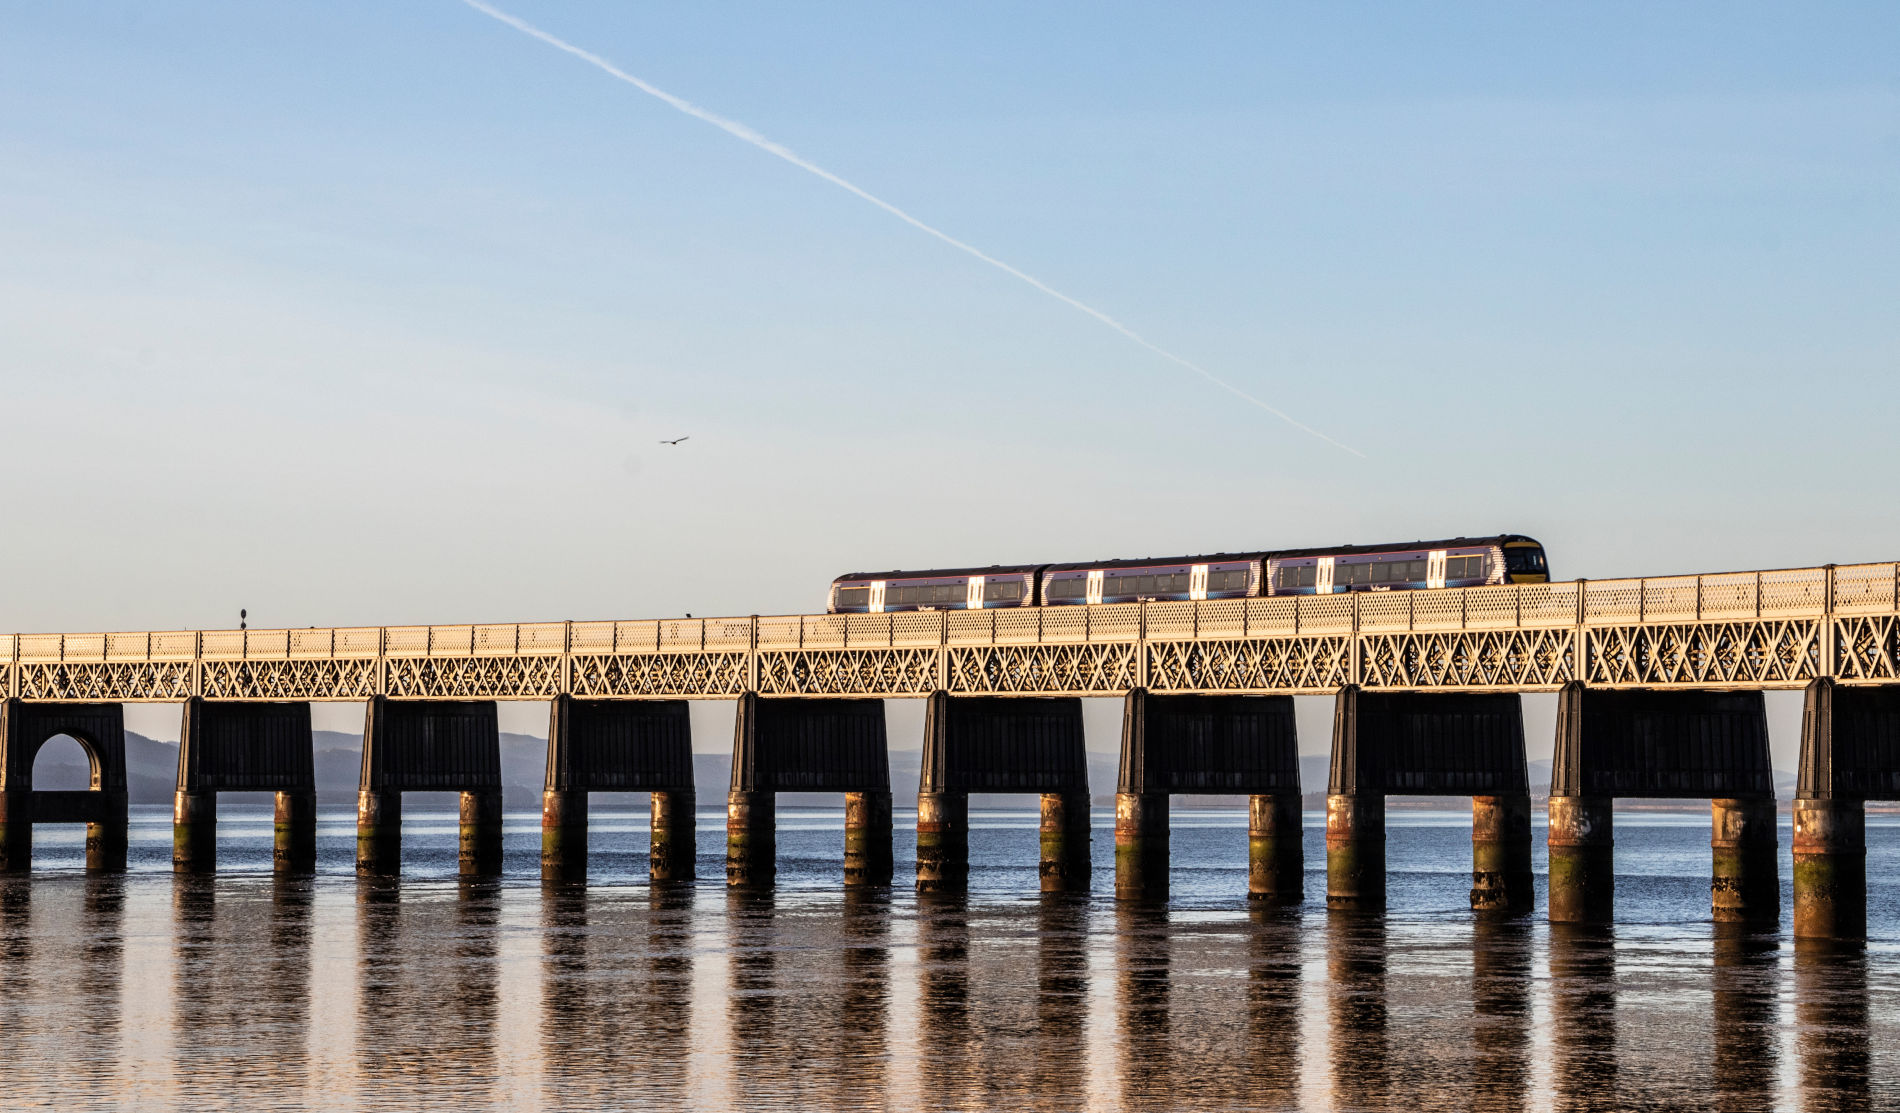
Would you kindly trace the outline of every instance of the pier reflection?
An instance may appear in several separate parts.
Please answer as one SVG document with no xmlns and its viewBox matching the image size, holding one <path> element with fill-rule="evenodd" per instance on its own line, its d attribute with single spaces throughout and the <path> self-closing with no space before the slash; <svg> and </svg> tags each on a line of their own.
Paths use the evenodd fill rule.
<svg viewBox="0 0 1900 1113">
<path fill-rule="evenodd" d="M 1873 1104 L 1872 1067 L 1867 956 L 1861 945 L 1804 939 L 1795 941 L 1794 958 L 1795 1041 L 1802 1110 L 1814 1113 L 1869 1109 Z"/>
<path fill-rule="evenodd" d="M 1590 925 L 1554 923 L 1549 925 L 1548 960 L 1550 974 L 1553 1107 L 1557 1111 L 1617 1109 L 1617 1068 L 1614 934 L 1610 928 Z"/>
<path fill-rule="evenodd" d="M 1076 1109 L 1086 1105 L 1087 1070 L 1088 966 L 1087 934 L 1089 922 L 1086 898 L 1070 894 L 1042 893 L 1036 919 L 1036 954 L 1035 1045 L 1028 1050 L 1029 1090 L 1048 1109 Z"/>
<path fill-rule="evenodd" d="M 465 1106 L 491 1103 L 496 1076 L 496 1040 L 499 1005 L 497 953 L 500 891 L 497 881 L 464 878 L 451 890 L 419 889 L 407 893 L 396 880 L 364 879 L 357 882 L 358 958 L 359 981 L 355 1057 L 362 1087 L 380 1100 L 394 1100 L 407 1088 L 426 1082 L 432 1094 Z"/>
<path fill-rule="evenodd" d="M 729 890 L 727 908 L 730 991 L 727 1004 L 731 1033 L 733 1104 L 747 1108 L 773 1107 L 879 1109 L 888 1108 L 888 969 L 889 893 L 847 892 L 837 902 L 783 903 L 769 891 Z"/>
<path fill-rule="evenodd" d="M 1470 1088 L 1467 1109 L 1510 1113 L 1527 1108 L 1530 1096 L 1530 1055 L 1532 1022 L 1533 940 L 1531 923 L 1523 918 L 1505 919 L 1481 916 L 1472 923 L 1472 1024 L 1470 1044 L 1474 1060 L 1467 1076 Z"/>
<path fill-rule="evenodd" d="M 175 1017 L 177 1075 L 182 1094 L 193 1102 L 215 1103 L 237 1078 L 259 1080 L 284 1093 L 302 1092 L 308 1083 L 309 1067 L 306 1034 L 309 1026 L 311 889 L 307 879 L 218 878 L 207 875 L 177 875 L 173 888 L 172 974 Z"/>
<path fill-rule="evenodd" d="M 953 892 L 918 896 L 918 972 L 919 1090 L 944 1109 L 978 1104 L 973 1081 L 974 1035 L 971 1028 L 968 905 L 964 896 Z"/>
<path fill-rule="evenodd" d="M 1385 1109 L 1390 1089 L 1388 1054 L 1386 964 L 1386 925 L 1383 916 L 1337 911 L 1328 913 L 1326 926 L 1328 986 L 1327 996 L 1334 1107 Z"/>
<path fill-rule="evenodd" d="M 691 887 L 654 885 L 645 894 L 589 890 L 581 885 L 548 885 L 542 892 L 541 1041 L 547 1092 L 561 1101 L 593 1108 L 630 1103 L 649 1109 L 677 1109 L 689 1106 L 692 1011 Z"/>
<path fill-rule="evenodd" d="M 1776 1084 L 1778 1053 L 1776 1034 L 1779 939 L 1739 924 L 1717 923 L 1712 956 L 1712 1081 L 1716 1108 L 1727 1112 L 1771 1108 Z"/>
<path fill-rule="evenodd" d="M 1167 909 L 1138 903 L 1123 903 L 1115 909 L 1120 1044 L 1118 1070 L 1123 1105 L 1131 1109 L 1164 1109 L 1173 1107 L 1174 1050 L 1171 1043 L 1170 990 L 1170 954 Z"/>
<path fill-rule="evenodd" d="M 36 886 L 28 877 L 0 878 L 0 1062 L 7 1066 L 6 1096 L 11 1103 L 72 1107 L 108 1103 L 117 1090 L 117 1065 L 123 1050 L 122 1005 L 124 958 L 124 880 L 111 876 L 89 876 Z M 34 1063 L 60 1063 L 65 1071 L 57 1087 L 38 1088 L 25 1068 Z"/>
</svg>

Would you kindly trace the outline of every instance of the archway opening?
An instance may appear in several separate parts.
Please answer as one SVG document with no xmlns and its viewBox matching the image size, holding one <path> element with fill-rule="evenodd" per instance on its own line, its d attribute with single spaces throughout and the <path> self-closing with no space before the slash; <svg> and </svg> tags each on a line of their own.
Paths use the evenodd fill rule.
<svg viewBox="0 0 1900 1113">
<path fill-rule="evenodd" d="M 32 775 L 32 789 L 40 791 L 64 791 L 87 790 L 93 787 L 93 763 L 90 753 L 81 741 L 71 735 L 58 734 L 47 740 L 41 747 L 35 757 Z"/>
</svg>

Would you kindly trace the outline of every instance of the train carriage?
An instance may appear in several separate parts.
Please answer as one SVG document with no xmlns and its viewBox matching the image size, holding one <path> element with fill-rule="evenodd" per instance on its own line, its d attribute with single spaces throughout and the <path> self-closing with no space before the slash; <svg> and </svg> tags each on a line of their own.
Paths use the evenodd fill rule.
<svg viewBox="0 0 1900 1113">
<path fill-rule="evenodd" d="M 1541 543 L 1521 534 L 1490 537 L 1170 558 L 1146 558 L 1063 564 L 855 573 L 839 577 L 831 586 L 828 609 L 832 614 L 1239 598 L 1267 595 L 1297 595 L 1547 582 L 1550 575 Z"/>
</svg>

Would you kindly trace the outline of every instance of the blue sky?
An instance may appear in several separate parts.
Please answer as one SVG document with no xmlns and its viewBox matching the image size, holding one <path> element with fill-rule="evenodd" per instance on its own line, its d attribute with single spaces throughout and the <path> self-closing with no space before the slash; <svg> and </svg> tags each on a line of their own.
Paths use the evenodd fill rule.
<svg viewBox="0 0 1900 1113">
<path fill-rule="evenodd" d="M 1900 337 L 1900 9 L 1890 5 L 1300 5 L 642 5 L 516 0 L 506 8 L 668 90 L 743 122 L 1365 452 L 1352 457 L 1230 397 L 1091 320 L 834 188 L 457 3 L 7 3 L 0 45 L 0 369 L 8 399 L 10 629 L 226 626 L 247 606 L 256 624 L 313 625 L 799 611 L 821 607 L 825 582 L 853 568 L 1077 559 L 1521 530 L 1544 539 L 1560 576 L 1603 576 L 1900 558 L 1900 524 L 1888 506 Z"/>
</svg>

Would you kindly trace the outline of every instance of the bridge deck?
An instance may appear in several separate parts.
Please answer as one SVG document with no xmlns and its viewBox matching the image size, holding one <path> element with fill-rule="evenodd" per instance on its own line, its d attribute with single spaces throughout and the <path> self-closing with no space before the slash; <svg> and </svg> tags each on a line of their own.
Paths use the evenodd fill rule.
<svg viewBox="0 0 1900 1113">
<path fill-rule="evenodd" d="M 21 699 L 66 701 L 362 700 L 374 695 L 425 699 L 731 698 L 748 689 L 770 695 L 922 697 L 932 692 L 1111 696 L 1139 686 L 1156 692 L 1325 694 L 1351 682 L 1371 690 L 1550 691 L 1575 678 L 1602 687 L 1794 688 L 1822 675 L 1847 683 L 1900 681 L 1900 563 L 1674 577 L 1212 601 L 866 614 L 437 626 L 13 635 L 0 642 L 7 693 Z"/>
</svg>

